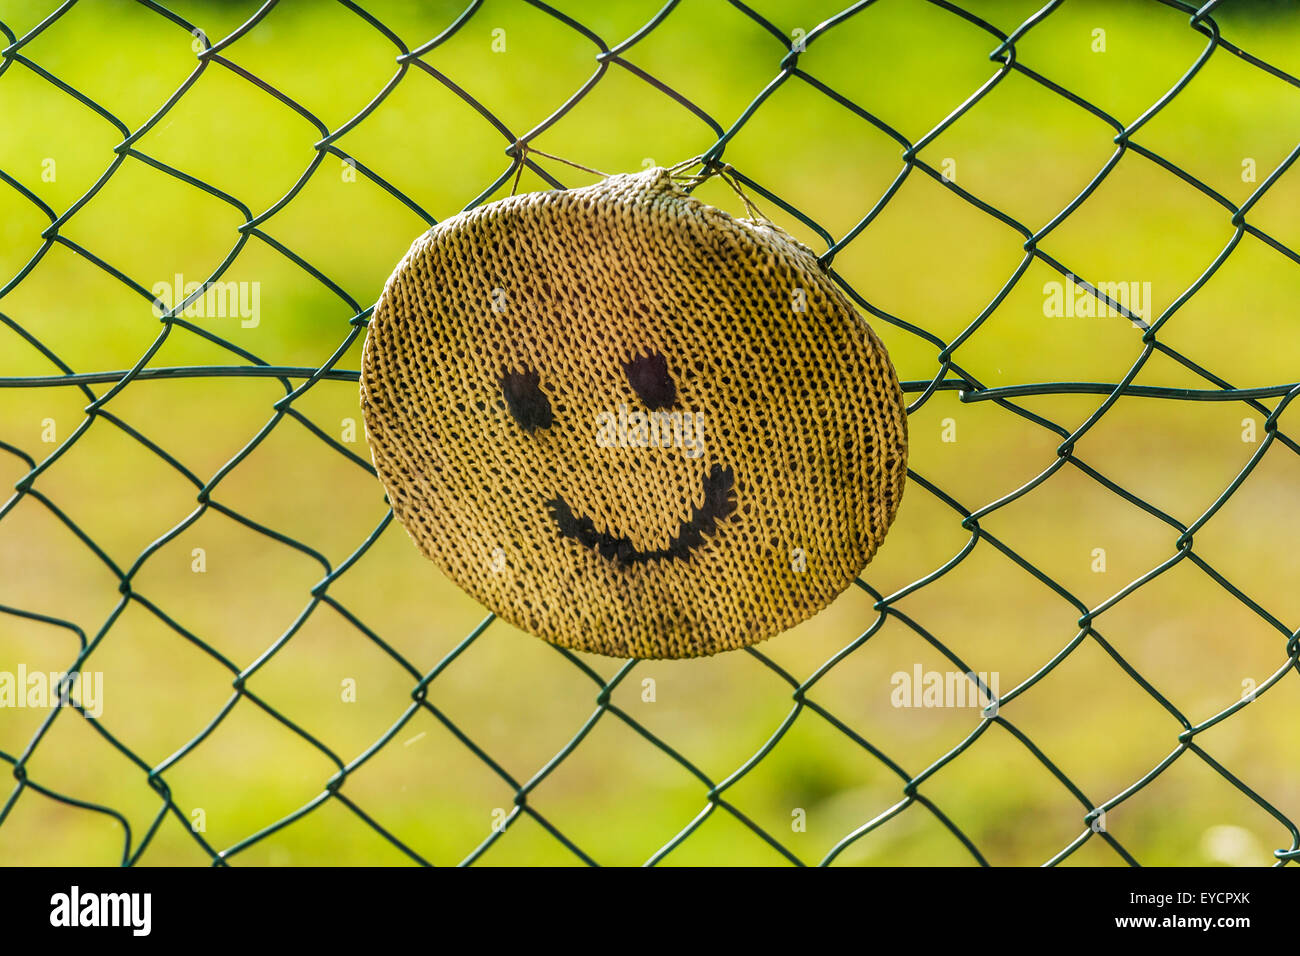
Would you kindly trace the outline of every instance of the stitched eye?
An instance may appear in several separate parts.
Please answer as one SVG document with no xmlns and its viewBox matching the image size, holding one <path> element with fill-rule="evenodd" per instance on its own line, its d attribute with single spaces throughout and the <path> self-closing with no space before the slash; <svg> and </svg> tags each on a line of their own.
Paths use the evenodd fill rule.
<svg viewBox="0 0 1300 956">
<path fill-rule="evenodd" d="M 672 407 L 676 401 L 676 390 L 675 385 L 668 373 L 666 360 L 662 354 L 651 353 L 645 356 L 636 356 L 630 361 L 624 364 L 625 373 L 631 386 L 643 403 L 652 410 Z"/>
<path fill-rule="evenodd" d="M 509 411 L 525 431 L 531 432 L 539 428 L 548 428 L 553 424 L 554 418 L 549 399 L 540 387 L 538 372 L 530 370 L 505 372 L 501 381 L 501 389 Z"/>
</svg>

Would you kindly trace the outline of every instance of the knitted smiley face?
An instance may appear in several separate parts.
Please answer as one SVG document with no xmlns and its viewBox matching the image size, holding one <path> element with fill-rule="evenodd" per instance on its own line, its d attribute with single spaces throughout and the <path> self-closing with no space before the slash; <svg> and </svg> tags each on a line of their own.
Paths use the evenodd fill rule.
<svg viewBox="0 0 1300 956">
<path fill-rule="evenodd" d="M 417 240 L 390 279 L 373 314 L 363 357 L 361 400 L 373 459 L 395 513 L 421 551 L 469 594 L 518 627 L 565 647 L 620 656 L 686 658 L 754 644 L 812 616 L 848 586 L 872 557 L 899 507 L 906 467 L 906 415 L 899 384 L 884 348 L 807 249 L 770 224 L 734 218 L 685 194 L 662 168 L 613 177 L 591 187 L 513 197 L 449 219 Z"/>
</svg>

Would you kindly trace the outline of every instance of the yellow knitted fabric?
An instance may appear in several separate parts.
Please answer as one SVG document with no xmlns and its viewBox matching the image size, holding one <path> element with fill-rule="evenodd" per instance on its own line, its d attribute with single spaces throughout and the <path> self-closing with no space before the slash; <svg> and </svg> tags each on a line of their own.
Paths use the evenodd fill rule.
<svg viewBox="0 0 1300 956">
<path fill-rule="evenodd" d="M 522 629 L 566 648 L 649 659 L 692 657 L 751 645 L 799 623 L 830 603 L 868 563 L 892 522 L 902 495 L 906 465 L 906 417 L 902 394 L 886 350 L 807 249 L 770 223 L 735 218 L 684 193 L 660 167 L 582 188 L 517 196 L 453 217 L 417 239 L 388 281 L 369 326 L 362 363 L 361 398 L 373 461 L 397 516 L 421 551 L 471 596 Z"/>
</svg>

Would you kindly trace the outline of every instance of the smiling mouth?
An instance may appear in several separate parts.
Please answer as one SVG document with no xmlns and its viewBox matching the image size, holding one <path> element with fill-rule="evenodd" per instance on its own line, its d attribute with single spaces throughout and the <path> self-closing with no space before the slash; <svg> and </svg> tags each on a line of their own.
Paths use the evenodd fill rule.
<svg viewBox="0 0 1300 956">
<path fill-rule="evenodd" d="M 702 506 L 693 508 L 691 517 L 684 520 L 666 548 L 646 551 L 638 550 L 628 538 L 616 536 L 598 529 L 589 516 L 575 516 L 569 505 L 559 497 L 546 502 L 562 537 L 573 539 L 615 563 L 626 566 L 665 560 L 690 560 L 693 551 L 705 544 L 705 536 L 716 533 L 718 523 L 731 515 L 737 508 L 732 469 L 715 463 L 703 480 L 704 502 Z"/>
</svg>

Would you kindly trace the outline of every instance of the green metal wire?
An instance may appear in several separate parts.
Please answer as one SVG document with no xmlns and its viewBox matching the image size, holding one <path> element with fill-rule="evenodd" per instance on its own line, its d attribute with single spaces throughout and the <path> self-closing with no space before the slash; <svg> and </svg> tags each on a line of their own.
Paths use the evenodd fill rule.
<svg viewBox="0 0 1300 956">
<path fill-rule="evenodd" d="M 1275 443 L 1300 454 L 1300 445 L 1278 428 L 1278 417 L 1300 392 L 1300 383 L 1238 388 L 1188 359 L 1158 337 L 1165 324 L 1215 274 L 1247 233 L 1300 265 L 1300 254 L 1246 220 L 1250 210 L 1300 155 L 1299 144 L 1240 206 L 1133 139 L 1135 133 L 1175 98 L 1213 55 L 1232 56 L 1299 89 L 1300 80 L 1224 39 L 1212 15 L 1222 0 L 1199 7 L 1176 0 L 1150 0 L 1188 15 L 1188 28 L 1204 38 L 1204 48 L 1176 84 L 1129 126 L 1018 60 L 1016 44 L 1062 5 L 1051 0 L 1008 35 L 952 1 L 927 1 L 988 35 L 994 74 L 915 143 L 799 66 L 804 50 L 876 1 L 862 0 L 818 25 L 798 49 L 782 31 L 740 0 L 727 1 L 771 37 L 774 78 L 728 126 L 624 56 L 662 25 L 679 5 L 671 0 L 635 34 L 611 47 L 591 29 L 540 0 L 525 0 L 597 47 L 592 74 L 557 111 L 521 135 L 424 58 L 476 18 L 482 1 L 475 0 L 444 32 L 414 49 L 356 2 L 336 1 L 395 47 L 396 73 L 366 107 L 334 131 L 288 95 L 222 56 L 222 51 L 261 23 L 278 2 L 269 0 L 249 20 L 218 42 L 156 0 L 136 1 L 203 43 L 194 71 L 134 132 L 96 102 L 26 56 L 23 50 L 78 2 L 67 0 L 21 38 L 1 21 L 0 77 L 10 69 L 26 69 L 93 111 L 122 136 L 105 173 L 61 215 L 3 169 L 0 178 L 48 219 L 37 253 L 0 288 L 0 299 L 15 289 L 57 243 L 92 262 L 152 305 L 152 293 L 64 233 L 64 226 L 110 180 L 128 156 L 234 207 L 243 217 L 234 245 L 201 289 L 163 314 L 158 336 L 130 369 L 77 374 L 39 339 L 1 311 L 0 320 L 48 360 L 58 374 L 0 378 L 0 388 L 77 388 L 87 400 L 85 420 L 41 462 L 2 440 L 0 453 L 16 457 L 27 470 L 0 509 L 0 521 L 26 497 L 39 502 L 72 531 L 119 582 L 120 601 L 93 635 L 57 617 L 0 605 L 0 613 L 59 627 L 76 637 L 78 652 L 66 672 L 80 671 L 130 604 L 138 604 L 230 672 L 233 693 L 201 733 L 154 767 L 80 707 L 52 708 L 21 753 L 0 752 L 16 783 L 0 807 L 1 827 L 20 798 L 45 798 L 109 817 L 124 827 L 121 863 L 136 864 L 169 814 L 177 819 L 215 865 L 224 865 L 261 840 L 334 800 L 418 864 L 430 862 L 372 818 L 346 794 L 346 781 L 422 711 L 434 717 L 514 792 L 513 806 L 505 821 L 461 862 L 473 864 L 523 816 L 533 819 L 583 863 L 597 862 L 528 801 L 533 790 L 562 764 L 601 720 L 618 720 L 697 779 L 703 801 L 701 812 L 646 861 L 658 864 L 714 814 L 731 815 L 793 864 L 831 863 L 854 842 L 917 805 L 944 826 L 978 864 L 988 865 L 984 853 L 923 790 L 926 782 L 998 723 L 1055 777 L 1080 807 L 1081 833 L 1046 863 L 1057 864 L 1098 837 L 1126 864 L 1138 863 L 1116 837 L 1092 822 L 1146 787 L 1177 760 L 1193 754 L 1276 820 L 1289 844 L 1274 851 L 1278 866 L 1300 858 L 1300 832 L 1290 819 L 1196 744 L 1198 735 L 1247 706 L 1245 699 L 1195 726 L 1109 643 L 1094 624 L 1099 615 L 1177 564 L 1190 560 L 1279 634 L 1279 667 L 1251 698 L 1256 700 L 1291 672 L 1300 673 L 1300 632 L 1293 632 L 1192 550 L 1193 535 L 1224 505 Z M 505 141 L 509 164 L 466 208 L 480 204 L 526 167 L 557 189 L 564 185 L 530 158 L 530 143 L 584 100 L 611 68 L 624 70 L 666 95 L 713 130 L 716 140 L 699 161 L 704 172 L 721 169 L 726 146 L 783 84 L 802 84 L 841 105 L 899 145 L 904 165 L 891 185 L 854 226 L 838 239 L 807 214 L 740 170 L 727 169 L 737 182 L 807 226 L 827 244 L 819 261 L 864 311 L 933 345 L 937 362 L 933 379 L 905 383 L 913 413 L 940 391 L 957 391 L 962 402 L 990 402 L 1059 437 L 1056 460 L 1040 474 L 997 501 L 971 511 L 914 470 L 908 480 L 953 510 L 970 537 L 960 552 L 936 570 L 888 596 L 859 579 L 857 585 L 872 598 L 875 617 L 858 636 L 802 681 L 755 648 L 745 650 L 789 688 L 791 708 L 760 749 L 722 780 L 714 779 L 613 701 L 613 692 L 638 665 L 629 660 L 608 680 L 567 649 L 554 649 L 592 684 L 593 711 L 564 746 L 526 781 L 511 775 L 436 705 L 433 694 L 439 676 L 493 625 L 489 615 L 428 673 L 422 673 L 329 592 L 332 584 L 358 562 L 392 523 L 391 511 L 338 567 L 308 545 L 217 503 L 211 493 L 287 416 L 298 421 L 349 461 L 373 475 L 371 464 L 334 440 L 294 407 L 294 402 L 322 381 L 356 381 L 357 371 L 335 367 L 363 332 L 371 310 L 259 227 L 297 197 L 328 154 L 344 160 L 431 225 L 436 221 L 419 204 L 335 144 L 382 105 L 412 68 L 425 72 L 472 107 Z M 893 619 L 923 639 L 964 674 L 973 669 L 896 604 L 956 567 L 983 540 L 1076 608 L 1078 632 L 1031 677 L 1007 692 L 966 737 L 921 772 L 905 768 L 815 700 L 817 682 Z M 1022 235 L 1024 259 L 998 295 L 951 341 L 885 312 L 865 299 L 832 268 L 836 254 L 872 224 L 909 176 L 921 174 Z M 1151 160 L 1219 204 L 1235 233 L 1209 268 L 1149 325 L 1042 250 L 1040 243 L 1087 200 L 1129 150 Z M 1037 233 L 948 179 L 918 154 L 1013 72 L 1105 121 L 1113 130 L 1115 151 L 1084 189 Z M 322 572 L 298 618 L 257 660 L 242 669 L 133 588 L 132 579 L 149 558 L 211 509 L 316 561 Z M 1189 527 L 1099 473 L 1074 453 L 1076 444 L 1122 396 L 1179 401 L 1241 402 L 1264 417 L 1265 438 L 1223 494 Z M 1005 713 L 1005 706 L 1034 687 L 1086 641 L 1100 648 L 1182 726 L 1167 755 L 1120 794 L 1099 803 L 1086 794 Z M 162 120 L 208 69 L 224 69 L 259 87 L 314 126 L 319 135 L 310 167 L 280 200 L 258 216 L 238 199 L 138 150 L 134 145 Z M 1175 554 L 1093 608 L 980 525 L 981 519 L 1021 497 L 1067 466 L 1075 468 L 1176 531 Z M 991 316 L 1036 258 L 1142 329 L 1142 353 L 1119 383 L 1059 382 L 987 387 L 954 361 L 954 354 Z M 318 796 L 274 824 L 225 848 L 211 846 L 172 798 L 165 776 L 222 723 L 241 699 L 252 703 L 326 757 L 336 768 Z M 399 720 L 350 763 L 251 691 L 248 680 L 280 651 L 322 604 L 333 608 L 411 676 L 411 699 Z M 891 808 L 842 837 L 820 861 L 804 860 L 730 801 L 727 793 L 771 752 L 805 711 L 818 715 L 898 778 L 900 799 Z M 122 568 L 39 487 L 38 477 L 73 447 L 96 419 L 106 420 L 147 448 L 194 486 L 196 509 Z M 220 279 L 253 236 L 282 254 L 337 295 L 353 313 L 345 337 L 319 368 L 276 366 L 183 318 L 184 308 Z M 273 377 L 285 389 L 269 422 L 207 481 L 104 408 L 128 383 L 194 377 Z M 77 713 L 108 744 L 132 762 L 161 800 L 151 824 L 137 835 L 119 810 L 57 793 L 28 774 L 33 755 L 65 709 Z M 238 364 L 178 367 L 149 365 L 168 337 L 186 331 L 227 350 Z M 1016 404 L 1014 399 L 1043 394 L 1105 395 L 1106 401 L 1072 431 Z M 1207 382 L 1198 389 L 1134 385 L 1134 379 L 1157 352 Z"/>
</svg>

